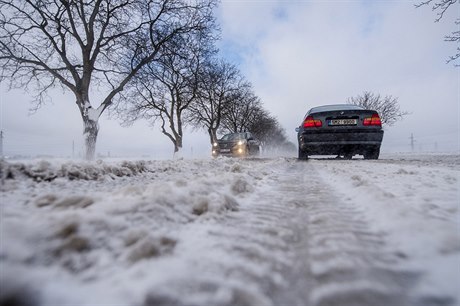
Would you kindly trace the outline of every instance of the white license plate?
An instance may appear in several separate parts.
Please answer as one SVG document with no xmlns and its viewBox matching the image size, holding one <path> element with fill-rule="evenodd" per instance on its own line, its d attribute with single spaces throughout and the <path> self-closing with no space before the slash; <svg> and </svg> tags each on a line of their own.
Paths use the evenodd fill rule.
<svg viewBox="0 0 460 306">
<path fill-rule="evenodd" d="M 334 119 L 329 121 L 329 125 L 335 126 L 342 125 L 356 125 L 357 123 L 357 119 Z"/>
<path fill-rule="evenodd" d="M 223 153 L 229 153 L 230 151 L 230 149 L 221 149 L 220 152 Z"/>
</svg>

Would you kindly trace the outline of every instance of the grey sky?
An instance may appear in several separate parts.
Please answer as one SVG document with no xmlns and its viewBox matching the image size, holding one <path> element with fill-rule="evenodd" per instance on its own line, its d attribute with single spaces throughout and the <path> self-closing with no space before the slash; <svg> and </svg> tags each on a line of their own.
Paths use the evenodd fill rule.
<svg viewBox="0 0 460 306">
<path fill-rule="evenodd" d="M 453 55 L 457 46 L 453 43 L 444 42 L 443 37 L 455 30 L 455 9 L 448 13 L 440 23 L 434 23 L 435 15 L 429 7 L 414 9 L 414 1 L 228 1 L 223 0 L 217 12 L 222 30 L 221 52 L 224 56 L 237 62 L 268 110 L 279 119 L 291 141 L 295 141 L 295 129 L 308 109 L 317 105 L 342 103 L 352 96 L 368 91 L 398 97 L 401 108 L 412 113 L 403 120 L 386 129 L 382 151 L 410 151 L 409 138 L 412 132 L 416 140 L 415 148 L 427 151 L 459 151 L 460 99 L 460 69 L 444 62 L 449 55 Z M 82 151 L 82 122 L 71 94 L 53 93 L 53 104 L 49 103 L 32 116 L 28 115 L 30 96 L 18 90 L 7 92 L 3 83 L 1 89 L 1 129 L 5 132 L 4 151 L 8 155 L 53 154 L 67 156 L 72 155 L 72 142 L 75 142 L 75 155 Z M 129 128 L 120 127 L 118 122 L 102 115 L 96 152 L 101 154 L 162 157 L 172 155 L 172 145 L 167 138 L 144 122 L 140 122 Z M 188 132 L 184 140 L 184 155 L 209 156 L 209 147 L 206 132 Z"/>
</svg>

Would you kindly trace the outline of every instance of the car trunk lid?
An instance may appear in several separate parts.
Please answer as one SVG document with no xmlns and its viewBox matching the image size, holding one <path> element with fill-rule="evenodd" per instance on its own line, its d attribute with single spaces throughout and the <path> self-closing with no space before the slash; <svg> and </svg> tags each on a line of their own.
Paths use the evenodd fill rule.
<svg viewBox="0 0 460 306">
<path fill-rule="evenodd" d="M 377 112 L 372 110 L 340 110 L 336 111 L 327 111 L 312 113 L 310 113 L 304 120 L 303 128 L 329 129 L 347 129 L 356 127 L 357 128 L 381 128 L 381 121 Z"/>
</svg>

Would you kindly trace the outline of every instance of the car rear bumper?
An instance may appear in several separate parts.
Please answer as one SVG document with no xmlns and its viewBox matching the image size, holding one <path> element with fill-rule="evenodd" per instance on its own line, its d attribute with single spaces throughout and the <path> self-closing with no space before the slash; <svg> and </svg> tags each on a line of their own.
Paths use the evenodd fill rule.
<svg viewBox="0 0 460 306">
<path fill-rule="evenodd" d="M 355 154 L 361 154 L 370 149 L 379 148 L 383 138 L 384 130 L 361 130 L 343 131 L 339 130 L 329 131 L 314 131 L 304 131 L 298 135 L 299 147 L 301 150 L 308 154 L 340 154 L 345 152 Z"/>
</svg>

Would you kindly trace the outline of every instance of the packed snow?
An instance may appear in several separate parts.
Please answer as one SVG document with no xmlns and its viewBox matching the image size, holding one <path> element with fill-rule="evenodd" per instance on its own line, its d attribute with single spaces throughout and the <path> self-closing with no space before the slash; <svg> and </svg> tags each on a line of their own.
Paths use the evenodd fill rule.
<svg viewBox="0 0 460 306">
<path fill-rule="evenodd" d="M 460 154 L 392 154 L 382 155 L 379 160 L 315 158 L 302 162 L 293 157 L 281 157 L 154 160 L 101 160 L 89 162 L 56 159 L 21 161 L 5 160 L 1 162 L 0 305 L 285 305 L 430 306 L 459 305 L 460 263 L 459 199 L 460 181 Z"/>
</svg>

